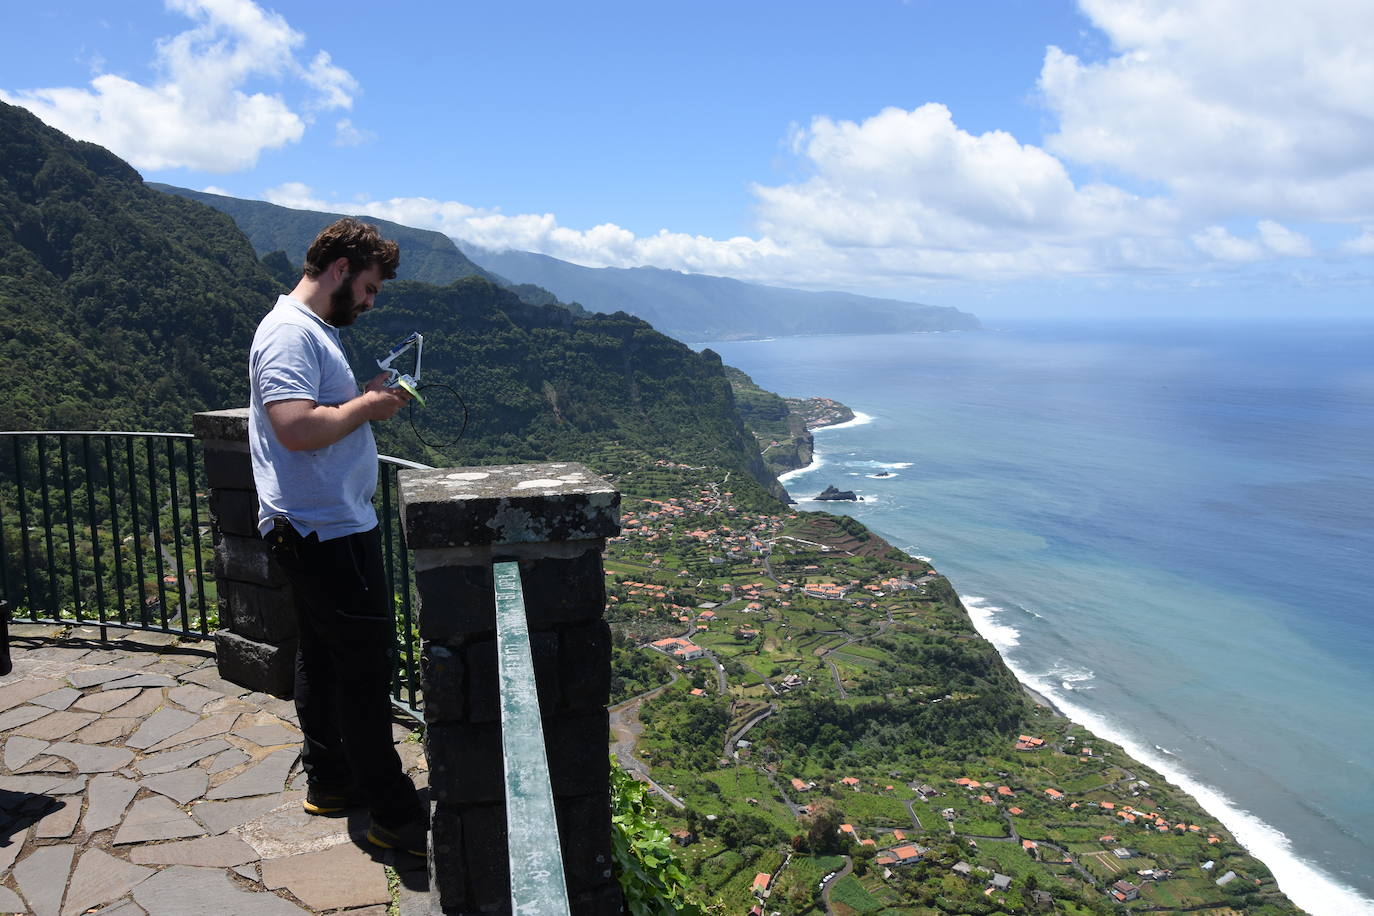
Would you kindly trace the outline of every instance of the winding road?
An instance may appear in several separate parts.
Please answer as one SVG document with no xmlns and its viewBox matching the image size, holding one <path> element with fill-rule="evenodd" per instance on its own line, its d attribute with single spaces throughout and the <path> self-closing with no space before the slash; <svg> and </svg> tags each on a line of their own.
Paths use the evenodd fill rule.
<svg viewBox="0 0 1374 916">
<path fill-rule="evenodd" d="M 637 695 L 609 709 L 611 733 L 615 739 L 612 746 L 612 752 L 622 767 L 636 778 L 647 784 L 677 809 L 685 809 L 685 804 L 652 778 L 646 764 L 635 755 L 634 750 L 643 728 L 638 715 L 641 704 L 667 689 L 681 676 L 675 670 L 669 683 Z"/>
</svg>

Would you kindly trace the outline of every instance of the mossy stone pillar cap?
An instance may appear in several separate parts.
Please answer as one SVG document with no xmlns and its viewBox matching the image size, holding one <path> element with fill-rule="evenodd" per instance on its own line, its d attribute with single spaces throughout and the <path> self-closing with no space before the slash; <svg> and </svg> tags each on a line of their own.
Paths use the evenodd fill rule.
<svg viewBox="0 0 1374 916">
<path fill-rule="evenodd" d="M 402 471 L 398 474 L 400 511 L 407 544 L 411 550 L 490 545 L 559 542 L 602 539 L 619 535 L 619 492 L 580 463 L 568 462 Z"/>
</svg>

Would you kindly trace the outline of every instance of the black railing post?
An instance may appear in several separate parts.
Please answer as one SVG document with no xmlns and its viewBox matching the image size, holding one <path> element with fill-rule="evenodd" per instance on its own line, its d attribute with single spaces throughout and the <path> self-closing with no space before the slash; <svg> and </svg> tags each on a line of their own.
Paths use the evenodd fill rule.
<svg viewBox="0 0 1374 916">
<path fill-rule="evenodd" d="M 60 456 L 60 464 L 63 487 L 63 502 L 66 519 L 68 550 L 72 588 L 72 601 L 75 618 L 78 623 L 82 623 L 82 600 L 80 576 L 80 568 L 76 545 L 74 510 L 72 495 L 70 467 L 67 445 L 68 436 L 58 436 Z"/>
<path fill-rule="evenodd" d="M 32 554 L 30 542 L 30 522 L 25 491 L 21 442 L 16 436 L 12 441 L 15 464 L 16 497 L 20 519 L 20 528 L 26 592 L 25 597 L 30 617 L 35 617 L 34 598 L 36 591 L 34 585 Z M 11 607 L 17 606 L 17 602 L 11 601 Z"/>
<path fill-rule="evenodd" d="M 116 466 L 114 457 L 112 437 L 107 434 L 104 438 L 104 446 L 107 490 L 108 494 L 112 552 L 114 564 L 114 586 L 120 624 L 127 623 L 125 588 L 125 578 L 120 533 L 116 479 Z"/>
<path fill-rule="evenodd" d="M 10 591 L 9 572 L 9 559 L 4 531 L 5 521 L 4 500 L 0 497 L 0 599 L 13 600 L 17 597 Z"/>
<path fill-rule="evenodd" d="M 156 466 L 156 451 L 152 439 L 145 439 L 144 443 L 147 461 L 149 500 L 153 563 L 156 571 L 159 619 L 161 627 L 165 630 L 168 625 L 165 574 L 165 563 L 162 553 L 163 549 Z"/>
<path fill-rule="evenodd" d="M 56 619 L 60 614 L 60 603 L 57 580 L 58 570 L 55 555 L 53 537 L 53 519 L 47 470 L 48 466 L 45 435 L 37 435 L 38 463 L 37 471 L 40 484 L 40 498 L 43 514 L 43 523 L 47 562 L 49 604 L 47 609 L 50 616 Z"/>
<path fill-rule="evenodd" d="M 378 482 L 382 506 L 380 530 L 383 549 L 383 560 L 385 575 L 388 582 L 395 583 L 395 550 L 392 526 L 390 522 L 392 515 L 392 504 L 393 473 L 390 468 L 379 468 Z M 391 636 L 393 644 L 397 647 L 397 658 L 402 655 L 399 638 L 401 623 L 397 621 L 395 613 L 395 591 L 393 590 L 392 603 Z M 403 679 L 399 664 L 392 674 L 392 694 L 398 697 L 402 694 Z M 409 644 L 409 632 L 403 635 L 406 644 Z"/>
<path fill-rule="evenodd" d="M 194 444 L 192 440 L 186 440 L 187 485 L 189 493 L 195 580 L 199 616 L 198 629 L 203 636 L 208 634 L 208 610 L 206 604 L 204 585 L 204 561 L 200 528 L 200 517 L 198 505 L 201 497 L 197 490 L 197 478 L 195 472 L 195 463 Z"/>
<path fill-rule="evenodd" d="M 138 501 L 137 478 L 133 438 L 128 436 L 125 440 L 125 449 L 127 461 L 127 472 L 129 485 L 128 496 L 138 600 L 138 625 L 146 625 L 148 598 L 146 586 L 146 577 L 143 560 L 143 551 L 138 510 Z"/>
<path fill-rule="evenodd" d="M 619 494 L 581 465 L 557 464 L 402 471 L 399 477 L 399 506 L 407 544 L 414 551 L 422 648 L 422 682 L 431 791 L 431 911 L 437 913 L 511 913 L 511 861 L 525 863 L 524 848 L 508 848 L 507 789 L 514 784 L 507 780 L 502 747 L 502 715 L 508 705 L 533 706 L 535 696 L 502 696 L 497 685 L 500 662 L 494 560 L 501 559 L 508 579 L 519 579 L 527 621 L 527 651 L 532 657 L 537 703 L 541 713 L 556 823 L 519 826 L 558 831 L 571 912 L 583 916 L 619 913 L 622 897 L 612 876 L 607 705 L 610 679 L 610 636 L 604 619 L 605 591 L 601 553 L 606 538 L 619 534 Z"/>
<path fill-rule="evenodd" d="M 173 528 L 174 560 L 178 600 L 181 620 L 179 628 L 183 631 L 189 631 L 189 604 L 184 557 L 184 542 L 181 524 L 180 504 L 176 476 L 176 462 L 175 441 L 169 438 L 166 442 L 166 455 L 168 464 L 169 488 L 172 511 L 171 519 Z"/>
<path fill-rule="evenodd" d="M 91 551 L 98 619 L 100 623 L 101 640 L 107 638 L 106 619 L 106 610 L 100 538 L 94 482 L 94 466 L 90 444 L 90 436 L 83 436 L 81 440 L 85 465 L 85 488 L 87 499 L 88 528 L 90 535 Z"/>
</svg>

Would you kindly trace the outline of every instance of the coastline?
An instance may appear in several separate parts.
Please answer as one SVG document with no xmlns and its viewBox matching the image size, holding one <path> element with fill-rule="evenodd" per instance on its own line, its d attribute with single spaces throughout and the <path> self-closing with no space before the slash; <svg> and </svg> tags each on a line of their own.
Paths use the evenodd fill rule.
<svg viewBox="0 0 1374 916">
<path fill-rule="evenodd" d="M 856 410 L 852 419 L 838 423 L 813 427 L 810 431 L 813 435 L 822 431 L 837 430 L 865 425 L 874 422 L 874 416 Z M 813 447 L 811 462 L 803 467 L 794 469 L 777 476 L 777 481 L 785 487 L 788 480 L 806 473 L 819 469 L 824 464 L 819 447 Z M 796 499 L 789 491 L 789 496 Z"/>
<path fill-rule="evenodd" d="M 1018 681 L 1023 691 L 1032 702 L 1039 706 L 1047 708 L 1063 718 L 1071 718 L 1057 705 L 1048 697 L 1023 681 L 1018 676 Z"/>
<path fill-rule="evenodd" d="M 1184 770 L 1183 761 L 1170 761 L 1171 752 L 1156 745 L 1154 750 L 1103 715 L 1060 697 L 1053 687 L 1041 683 L 1013 659 L 1010 652 L 1018 643 L 1016 630 L 993 621 L 993 615 L 1003 609 L 985 605 L 983 599 L 958 594 L 973 629 L 994 647 L 1031 701 L 1088 730 L 1101 741 L 1116 745 L 1131 759 L 1154 770 L 1191 798 L 1218 822 L 1222 824 L 1249 853 L 1268 867 L 1281 889 L 1294 904 L 1311 913 L 1335 916 L 1374 915 L 1374 901 L 1298 856 L 1285 833 L 1233 802 L 1221 789 L 1208 785 Z M 809 465 L 778 476 L 780 483 L 816 470 L 826 464 L 821 448 L 816 447 Z M 873 423 L 874 416 L 855 411 L 855 420 L 816 428 L 812 432 Z"/>
<path fill-rule="evenodd" d="M 1246 811 L 1216 787 L 1207 785 L 1167 758 L 1168 750 L 1150 748 L 1102 715 L 1061 699 L 1051 699 L 1052 690 L 1039 683 L 1008 655 L 1008 648 L 995 639 L 997 624 L 990 622 L 991 612 L 970 615 L 970 621 L 979 635 L 992 644 L 1027 694 L 1066 719 L 1088 730 L 1099 740 L 1119 746 L 1128 757 L 1151 768 L 1188 795 L 1223 826 L 1253 856 L 1268 867 L 1286 896 L 1305 911 L 1330 916 L 1351 916 L 1374 913 L 1374 902 L 1300 857 L 1292 849 L 1290 840 L 1281 830 Z M 967 611 L 970 599 L 959 595 Z"/>
</svg>

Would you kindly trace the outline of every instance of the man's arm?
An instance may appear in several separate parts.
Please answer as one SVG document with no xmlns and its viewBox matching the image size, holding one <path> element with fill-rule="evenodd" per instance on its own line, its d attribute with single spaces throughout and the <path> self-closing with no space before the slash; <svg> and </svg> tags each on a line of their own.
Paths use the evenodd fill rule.
<svg viewBox="0 0 1374 916">
<path fill-rule="evenodd" d="M 368 421 L 389 419 L 411 399 L 405 389 L 384 387 L 387 373 L 381 373 L 370 381 L 360 396 L 338 405 L 320 405 L 309 399 L 289 399 L 270 402 L 265 407 L 272 428 L 279 441 L 290 451 L 312 451 L 334 444 Z"/>
</svg>

